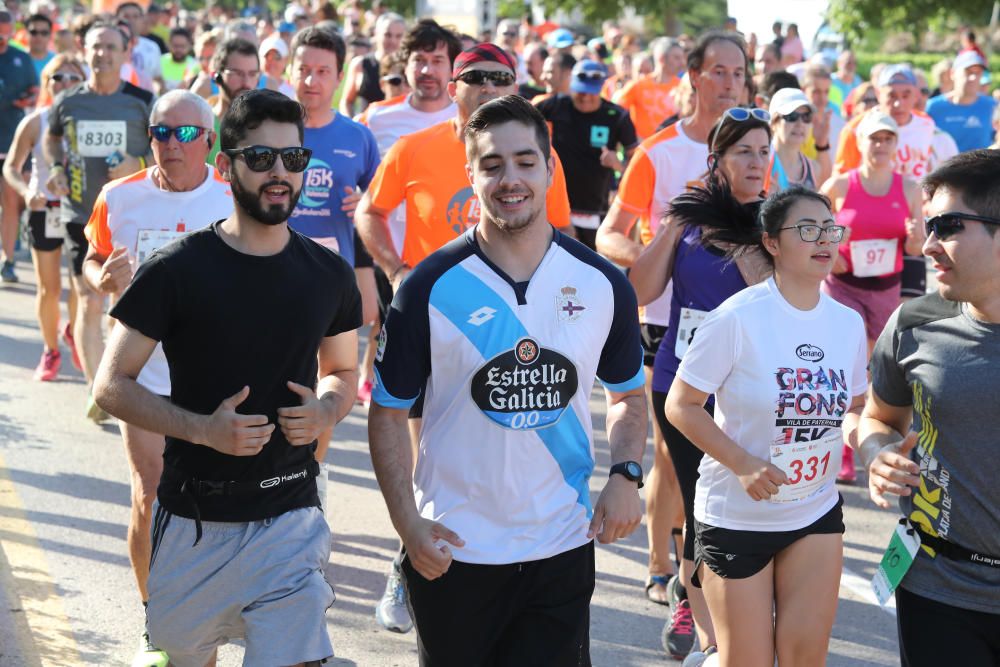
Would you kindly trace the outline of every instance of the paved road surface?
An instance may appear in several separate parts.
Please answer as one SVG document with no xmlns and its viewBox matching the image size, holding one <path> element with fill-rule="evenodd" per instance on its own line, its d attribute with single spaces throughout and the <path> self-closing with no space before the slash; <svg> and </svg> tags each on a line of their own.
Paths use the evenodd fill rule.
<svg viewBox="0 0 1000 667">
<path fill-rule="evenodd" d="M 125 535 L 129 503 L 128 473 L 116 423 L 97 426 L 83 418 L 85 384 L 64 353 L 64 368 L 57 383 L 34 383 L 31 377 L 42 348 L 34 317 L 34 287 L 27 263 L 20 262 L 21 285 L 0 289 L 0 662 L 1 666 L 68 665 L 129 665 L 143 622 L 126 552 Z M 337 590 L 338 600 L 326 617 L 337 655 L 334 665 L 372 667 L 416 665 L 414 636 L 388 633 L 374 623 L 373 608 L 382 591 L 386 567 L 397 546 L 370 464 L 366 442 L 366 411 L 358 406 L 337 429 L 328 455 L 330 523 L 334 535 L 333 552 L 327 573 Z M 894 612 L 877 607 L 866 587 L 894 521 L 893 514 L 874 509 L 860 486 L 844 488 L 847 526 L 844 579 L 829 661 L 832 666 L 897 664 Z M 660 635 L 667 609 L 645 601 L 641 586 L 646 560 L 646 535 L 644 528 L 622 543 L 597 550 L 597 588 L 592 605 L 592 649 L 594 665 L 622 667 L 664 664 Z M 603 397 L 594 394 L 598 460 L 591 487 L 594 500 L 607 475 L 608 458 L 603 429 Z M 228 646 L 221 653 L 221 666 L 240 665 L 240 647 Z"/>
</svg>

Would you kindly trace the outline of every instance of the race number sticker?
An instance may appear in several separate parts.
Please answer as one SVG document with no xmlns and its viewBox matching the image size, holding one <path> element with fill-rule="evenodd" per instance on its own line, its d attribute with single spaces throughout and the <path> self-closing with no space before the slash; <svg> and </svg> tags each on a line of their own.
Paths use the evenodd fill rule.
<svg viewBox="0 0 1000 667">
<path fill-rule="evenodd" d="M 118 151 L 122 154 L 126 154 L 127 125 L 125 121 L 110 121 L 80 120 L 77 124 L 77 153 L 84 157 L 91 157 L 104 158 Z"/>
<path fill-rule="evenodd" d="M 61 219 L 59 203 L 52 205 L 51 203 L 47 205 L 45 212 L 45 238 L 50 239 L 64 239 L 64 224 Z"/>
<path fill-rule="evenodd" d="M 154 252 L 161 247 L 184 235 L 186 232 L 181 231 L 161 230 L 141 229 L 138 233 L 135 256 L 137 265 L 142 263 Z"/>
<path fill-rule="evenodd" d="M 904 520 L 900 521 L 891 537 L 890 542 L 871 583 L 873 592 L 881 605 L 885 606 L 912 564 L 920 547 L 920 538 L 914 529 L 909 527 Z"/>
<path fill-rule="evenodd" d="M 697 329 L 704 321 L 708 317 L 709 312 L 688 308 L 681 308 L 675 345 L 675 354 L 678 359 L 683 359 L 684 355 L 691 344 Z"/>
<path fill-rule="evenodd" d="M 784 472 L 788 478 L 789 483 L 780 485 L 778 493 L 769 499 L 776 503 L 795 502 L 808 498 L 831 482 L 839 469 L 842 444 L 842 432 L 840 428 L 827 428 L 819 428 L 816 435 L 823 434 L 817 439 L 800 442 L 786 442 L 784 438 L 771 444 L 770 462 Z"/>
<path fill-rule="evenodd" d="M 852 241 L 850 245 L 851 258 L 853 267 L 853 275 L 860 278 L 882 276 L 893 273 L 895 269 L 898 243 L 896 240 L 880 239 Z"/>
<path fill-rule="evenodd" d="M 338 241 L 336 237 L 313 237 L 311 240 L 318 244 L 331 250 L 339 254 L 340 250 Z"/>
</svg>

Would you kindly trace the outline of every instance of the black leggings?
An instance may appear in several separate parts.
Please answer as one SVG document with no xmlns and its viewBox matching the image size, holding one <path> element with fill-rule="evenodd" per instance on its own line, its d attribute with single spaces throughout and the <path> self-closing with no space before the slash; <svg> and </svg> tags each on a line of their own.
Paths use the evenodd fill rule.
<svg viewBox="0 0 1000 667">
<path fill-rule="evenodd" d="M 699 476 L 698 469 L 704 453 L 692 443 L 674 426 L 667 419 L 665 413 L 666 392 L 652 391 L 654 415 L 666 442 L 675 470 L 681 493 L 685 515 L 685 530 L 683 550 L 683 559 L 693 561 L 695 556 L 694 543 L 695 536 L 694 515 L 694 504 L 696 487 Z M 713 406 L 706 406 L 706 412 L 713 414 Z"/>
<path fill-rule="evenodd" d="M 896 588 L 897 619 L 901 667 L 929 667 L 943 665 L 981 665 L 985 667 L 1000 665 L 1000 614 L 991 614 L 958 608 L 917 595 L 902 588 Z"/>
</svg>

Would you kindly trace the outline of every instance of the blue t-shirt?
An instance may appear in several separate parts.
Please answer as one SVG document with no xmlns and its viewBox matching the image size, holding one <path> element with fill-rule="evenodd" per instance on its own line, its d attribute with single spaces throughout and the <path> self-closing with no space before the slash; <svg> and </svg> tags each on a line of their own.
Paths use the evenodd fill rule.
<svg viewBox="0 0 1000 667">
<path fill-rule="evenodd" d="M 5 156 L 11 146 L 17 125 L 24 116 L 24 110 L 14 105 L 15 102 L 31 93 L 33 88 L 37 91 L 39 80 L 30 55 L 9 44 L 6 51 L 0 54 L 0 156 Z"/>
<path fill-rule="evenodd" d="M 955 141 L 960 152 L 988 147 L 992 142 L 993 133 L 992 118 L 995 102 L 991 97 L 980 94 L 974 103 L 967 105 L 958 105 L 949 100 L 944 94 L 931 98 L 927 104 L 926 111 L 933 119 L 938 127 L 948 133 Z"/>
<path fill-rule="evenodd" d="M 55 52 L 49 51 L 42 58 L 38 59 L 32 58 L 33 63 L 35 67 L 36 73 L 40 80 L 42 70 L 55 56 Z"/>
<path fill-rule="evenodd" d="M 354 220 L 341 210 L 342 202 L 346 195 L 345 187 L 367 189 L 380 161 L 376 140 L 369 129 L 339 113 L 335 113 L 334 120 L 322 128 L 305 128 L 304 145 L 312 150 L 313 154 L 305 174 L 301 196 L 289 222 L 293 229 L 337 252 L 352 265 L 354 265 Z"/>
</svg>

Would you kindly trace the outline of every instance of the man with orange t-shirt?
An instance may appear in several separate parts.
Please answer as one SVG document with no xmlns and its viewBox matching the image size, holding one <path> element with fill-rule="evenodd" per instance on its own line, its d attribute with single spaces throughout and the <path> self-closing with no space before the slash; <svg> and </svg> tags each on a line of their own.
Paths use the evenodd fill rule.
<svg viewBox="0 0 1000 667">
<path fill-rule="evenodd" d="M 160 97 L 153 108 L 149 129 L 155 165 L 127 177 L 110 182 L 100 191 L 84 232 L 90 246 L 83 264 L 84 278 L 101 294 L 120 295 L 130 283 L 136 267 L 160 246 L 231 214 L 233 205 L 229 186 L 206 161 L 214 140 L 213 115 L 207 101 L 187 90 L 174 90 Z M 127 537 L 130 558 L 142 602 L 146 604 L 151 548 L 152 506 L 163 469 L 164 435 L 150 432 L 131 424 L 120 422 L 132 479 L 131 512 Z M 158 345 L 136 379 L 142 386 L 161 396 L 170 396 L 171 386 L 168 365 L 161 346 Z M 148 664 L 160 653 L 144 634 L 137 663 Z"/>
<path fill-rule="evenodd" d="M 355 214 L 355 222 L 362 240 L 376 262 L 386 273 L 395 288 L 416 264 L 479 221 L 479 205 L 465 172 L 466 156 L 462 133 L 468 118 L 483 103 L 507 94 L 516 94 L 515 71 L 516 65 L 510 55 L 495 45 L 484 43 L 466 50 L 456 58 L 448 93 L 458 106 L 458 117 L 400 138 L 385 156 Z M 567 227 L 570 223 L 570 212 L 565 180 L 560 161 L 555 159 L 556 169 L 552 186 L 547 193 L 547 219 L 558 227 Z M 387 220 L 389 213 L 403 201 L 406 205 L 406 224 L 401 257 L 396 251 L 390 238 Z"/>
<path fill-rule="evenodd" d="M 654 63 L 654 71 L 649 75 L 640 78 L 627 84 L 615 94 L 613 102 L 627 109 L 640 140 L 653 136 L 661 122 L 675 113 L 672 92 L 678 84 L 685 65 L 684 51 L 677 42 L 662 37 L 653 41 L 652 48 Z"/>
</svg>

